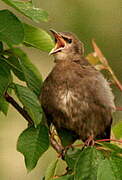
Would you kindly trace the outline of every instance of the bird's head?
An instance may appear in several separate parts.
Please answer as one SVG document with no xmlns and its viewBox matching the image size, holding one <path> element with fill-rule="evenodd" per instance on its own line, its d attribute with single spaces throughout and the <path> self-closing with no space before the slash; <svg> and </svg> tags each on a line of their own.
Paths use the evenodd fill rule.
<svg viewBox="0 0 122 180">
<path fill-rule="evenodd" d="M 78 39 L 73 33 L 65 32 L 57 32 L 53 30 L 50 30 L 52 33 L 55 39 L 55 46 L 51 51 L 49 54 L 53 54 L 56 60 L 71 60 L 76 59 L 82 56 L 84 51 L 83 45 L 79 39 L 78 41 Z"/>
</svg>

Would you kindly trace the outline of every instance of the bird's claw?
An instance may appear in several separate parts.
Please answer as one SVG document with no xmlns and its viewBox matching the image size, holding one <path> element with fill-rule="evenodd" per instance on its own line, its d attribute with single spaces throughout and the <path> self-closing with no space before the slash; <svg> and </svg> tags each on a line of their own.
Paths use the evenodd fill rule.
<svg viewBox="0 0 122 180">
<path fill-rule="evenodd" d="M 95 141 L 93 137 L 94 136 L 89 136 L 87 140 L 85 141 L 84 146 L 94 146 L 95 145 Z"/>
</svg>

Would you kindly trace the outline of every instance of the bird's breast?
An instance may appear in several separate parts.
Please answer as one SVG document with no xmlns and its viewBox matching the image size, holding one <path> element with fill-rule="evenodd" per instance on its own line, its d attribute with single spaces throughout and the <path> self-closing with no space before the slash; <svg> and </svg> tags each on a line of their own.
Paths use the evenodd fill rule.
<svg viewBox="0 0 122 180">
<path fill-rule="evenodd" d="M 69 102 L 73 100 L 76 100 L 76 97 L 75 97 L 73 92 L 69 90 L 64 90 L 66 91 L 62 92 L 61 92 L 60 96 L 61 94 L 60 99 L 61 101 L 64 106 Z"/>
<path fill-rule="evenodd" d="M 72 108 L 75 101 L 77 101 L 77 99 L 74 94 L 71 90 L 66 90 L 66 88 L 63 92 L 59 92 L 59 101 L 61 109 L 63 109 L 67 115 L 71 114 L 71 108 Z"/>
</svg>

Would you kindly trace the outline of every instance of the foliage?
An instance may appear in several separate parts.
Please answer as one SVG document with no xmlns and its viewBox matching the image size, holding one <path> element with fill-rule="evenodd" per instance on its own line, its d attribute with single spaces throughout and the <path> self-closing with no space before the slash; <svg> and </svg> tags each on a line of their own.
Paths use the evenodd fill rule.
<svg viewBox="0 0 122 180">
<path fill-rule="evenodd" d="M 47 21 L 48 17 L 48 13 L 45 11 L 41 9 L 34 7 L 32 1 L 19 1 L 15 0 L 17 1 L 13 0 L 1 0 L 10 6 L 14 8 L 18 11 L 20 12 L 34 21 L 37 22 L 43 21 Z"/>
<path fill-rule="evenodd" d="M 115 136 L 117 139 L 121 139 L 122 137 L 122 122 L 121 121 L 117 123 L 113 128 L 113 132 Z"/>
<path fill-rule="evenodd" d="M 39 96 L 42 84 L 42 78 L 40 73 L 36 67 L 32 64 L 26 53 L 22 51 L 19 47 L 20 43 L 21 44 L 29 46 L 32 46 L 44 51 L 49 51 L 53 46 L 53 42 L 49 34 L 43 30 L 25 23 L 21 20 L 14 14 L 10 11 L 5 9 L 6 10 L 0 10 L 0 70 L 0 111 L 7 115 L 9 105 L 8 102 L 12 104 L 12 102 L 14 107 L 19 109 L 18 111 L 25 115 L 28 121 L 28 118 L 32 119 L 32 126 L 30 123 L 28 128 L 24 131 L 22 133 L 19 137 L 17 145 L 17 150 L 24 154 L 26 167 L 29 171 L 33 169 L 36 165 L 38 160 L 43 153 L 48 149 L 49 145 L 49 140 L 48 129 L 45 125 L 43 119 L 43 114 L 41 106 L 38 100 L 38 96 Z M 8 0 L 2 0 L 6 3 L 20 12 L 24 15 L 36 22 L 43 21 L 47 21 L 47 12 L 43 10 L 34 7 L 31 1 L 27 2 Z M 13 82 L 13 74 L 21 81 L 25 82 L 26 85 L 17 84 Z M 10 96 L 10 91 L 14 91 L 18 99 L 18 103 Z M 23 106 L 18 105 L 19 101 Z"/>
<path fill-rule="evenodd" d="M 49 141 L 48 130 L 45 126 L 40 124 L 36 127 L 38 128 L 30 127 L 23 131 L 19 137 L 17 144 L 17 150 L 23 154 L 25 158 L 25 162 L 26 166 L 29 171 L 33 169 L 35 167 L 40 156 L 48 149 L 49 145 Z"/>
<path fill-rule="evenodd" d="M 48 52 L 54 45 L 52 40 L 49 34 L 45 31 L 35 26 L 26 23 L 21 20 L 14 14 L 8 10 L 0 10 L 0 111 L 7 115 L 9 104 L 10 103 L 14 106 L 29 123 L 29 127 L 21 133 L 18 139 L 17 146 L 17 150 L 23 154 L 25 159 L 25 164 L 28 171 L 32 170 L 36 165 L 39 159 L 48 148 L 49 146 L 49 136 L 48 129 L 46 125 L 44 115 L 40 104 L 38 100 L 43 81 L 40 73 L 28 57 L 27 54 L 20 49 L 20 43 L 22 47 L 23 46 L 30 46 Z M 58 163 L 58 159 L 54 160 L 49 166 L 47 170 L 43 179 L 48 180 L 54 179 L 61 180 L 83 180 L 87 179 L 92 180 L 103 180 L 107 179 L 116 180 L 122 180 L 122 149 L 117 145 L 109 143 L 97 143 L 96 147 L 88 147 L 81 150 L 75 147 L 68 149 L 64 155 L 64 160 L 67 164 L 66 174 L 59 177 L 56 176 L 56 168 Z M 31 1 L 23 1 L 5 0 L 1 0 L 32 20 L 36 22 L 43 21 L 47 21 L 48 16 L 47 12 L 41 9 L 35 8 Z M 94 64 L 97 64 L 96 68 L 100 69 L 106 69 L 109 71 L 118 87 L 121 89 L 121 86 L 112 70 L 108 64 L 107 61 L 99 49 L 93 41 L 93 45 L 95 53 L 91 53 L 91 54 L 87 56 L 88 60 Z M 61 140 L 63 145 L 67 146 L 73 137 L 70 137 L 65 133 L 60 132 Z M 113 129 L 117 138 L 122 138 L 122 132 L 117 125 Z M 13 80 L 13 74 L 21 81 L 23 81 L 25 85 L 16 84 Z M 51 142 L 57 143 L 60 147 L 60 143 L 58 138 L 51 139 L 50 135 Z M 10 95 L 13 90 L 18 99 L 17 102 Z M 53 146 L 57 151 L 56 146 Z"/>
</svg>

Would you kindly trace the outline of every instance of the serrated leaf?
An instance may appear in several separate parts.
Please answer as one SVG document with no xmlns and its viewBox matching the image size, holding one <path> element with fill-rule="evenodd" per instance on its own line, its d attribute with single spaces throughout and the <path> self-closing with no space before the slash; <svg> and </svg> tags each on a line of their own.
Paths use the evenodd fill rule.
<svg viewBox="0 0 122 180">
<path fill-rule="evenodd" d="M 112 129 L 114 134 L 117 139 L 118 139 L 122 138 L 122 121 L 118 122 Z"/>
<path fill-rule="evenodd" d="M 43 114 L 41 106 L 36 95 L 27 87 L 22 86 L 17 84 L 15 84 L 14 87 L 15 92 L 18 98 L 25 108 L 32 119 L 36 127 L 42 120 Z"/>
<path fill-rule="evenodd" d="M 9 69 L 11 69 L 16 76 L 22 81 L 25 81 L 25 77 L 23 72 L 21 66 L 17 57 L 11 55 L 11 56 L 7 58 L 3 57 L 0 58 L 1 62 L 3 62 L 8 65 Z"/>
<path fill-rule="evenodd" d="M 33 6 L 32 1 L 19 1 L 15 0 L 17 1 L 13 0 L 1 0 L 10 6 L 14 8 L 18 11 L 20 12 L 29 18 L 36 22 L 45 21 L 49 20 L 48 19 L 48 14 L 45 10 L 38 8 L 34 7 L 34 4 Z"/>
<path fill-rule="evenodd" d="M 24 32 L 23 25 L 20 21 L 13 13 L 8 10 L 1 10 L 0 13 L 0 40 L 6 42 L 7 44 L 14 45 L 14 44 L 16 45 L 22 43 L 24 38 Z"/>
<path fill-rule="evenodd" d="M 103 154 L 99 151 L 94 148 L 96 147 L 88 147 L 84 149 L 79 156 L 78 160 L 76 162 L 75 168 L 74 173 L 75 171 L 74 180 L 87 180 L 85 179 L 92 180 L 97 180 L 97 173 L 98 167 L 101 161 L 102 160 L 104 159 Z"/>
<path fill-rule="evenodd" d="M 18 48 L 14 48 L 13 51 L 13 52 L 18 59 L 19 63 L 24 74 L 24 77 L 28 87 L 38 96 L 40 95 L 42 83 L 42 78 L 40 73 L 36 67 L 31 62 L 27 55 L 22 50 Z"/>
<path fill-rule="evenodd" d="M 13 72 L 21 81 L 25 81 L 25 78 L 24 73 L 20 64 L 18 58 L 14 56 L 11 56 L 7 59 L 3 59 L 7 61 L 5 62 L 8 63 Z"/>
<path fill-rule="evenodd" d="M 49 145 L 49 140 L 48 129 L 44 126 L 39 124 L 37 128 L 31 127 L 28 128 L 22 132 L 18 139 L 17 146 L 17 150 L 23 154 L 24 155 L 26 168 L 30 171 L 35 167 L 39 159 L 46 150 L 48 149 Z"/>
<path fill-rule="evenodd" d="M 26 44 L 39 49 L 43 51 L 48 51 L 48 52 L 54 47 L 54 43 L 50 35 L 45 31 L 39 28 L 37 28 L 33 26 L 26 24 L 24 24 L 24 28 L 25 36 L 24 41 Z"/>
<path fill-rule="evenodd" d="M 11 83 L 12 79 L 11 74 L 7 65 L 6 66 L 3 62 L 2 63 L 0 59 L 0 97 L 3 96 L 3 95 L 7 89 L 9 84 Z"/>
<path fill-rule="evenodd" d="M 54 160 L 53 162 L 51 162 L 46 171 L 45 176 L 45 180 L 50 180 L 54 177 L 57 165 L 58 161 L 58 159 Z"/>
<path fill-rule="evenodd" d="M 69 148 L 71 149 L 68 149 L 68 150 L 65 156 L 65 160 L 68 166 L 68 168 L 71 168 L 69 169 L 73 171 L 74 169 L 74 168 L 76 161 L 78 158 L 81 152 L 81 150 L 79 149 L 74 148 L 76 149 Z"/>
</svg>

